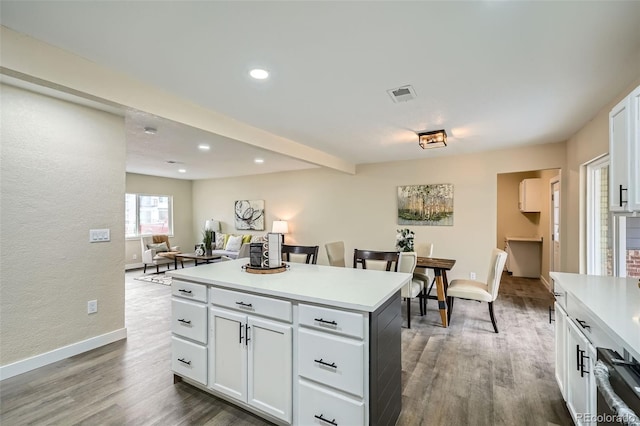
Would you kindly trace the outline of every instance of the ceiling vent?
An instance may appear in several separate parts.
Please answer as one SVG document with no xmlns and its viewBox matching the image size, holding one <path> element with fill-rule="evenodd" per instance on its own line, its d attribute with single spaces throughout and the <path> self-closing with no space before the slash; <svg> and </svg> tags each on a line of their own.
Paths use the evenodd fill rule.
<svg viewBox="0 0 640 426">
<path fill-rule="evenodd" d="M 387 92 L 395 103 L 404 102 L 412 100 L 416 98 L 416 94 L 414 88 L 410 85 L 406 85 L 393 89 L 387 90 Z"/>
</svg>

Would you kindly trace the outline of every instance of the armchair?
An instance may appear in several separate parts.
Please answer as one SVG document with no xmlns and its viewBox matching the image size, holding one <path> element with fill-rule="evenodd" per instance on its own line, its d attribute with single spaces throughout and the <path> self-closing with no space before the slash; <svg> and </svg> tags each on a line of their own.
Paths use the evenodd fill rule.
<svg viewBox="0 0 640 426">
<path fill-rule="evenodd" d="M 159 266 L 167 263 L 167 269 L 169 269 L 171 263 L 175 263 L 175 255 L 181 253 L 178 246 L 170 246 L 168 235 L 152 235 L 150 236 L 142 236 L 141 240 L 142 260 L 144 264 L 144 273 L 146 273 L 147 265 L 156 265 L 156 273 L 159 273 Z M 163 243 L 165 247 L 162 246 Z"/>
</svg>

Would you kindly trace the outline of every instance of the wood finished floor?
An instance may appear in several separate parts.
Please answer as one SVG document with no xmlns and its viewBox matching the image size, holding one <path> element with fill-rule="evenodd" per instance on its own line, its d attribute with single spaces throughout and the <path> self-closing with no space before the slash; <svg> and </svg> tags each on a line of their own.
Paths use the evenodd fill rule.
<svg viewBox="0 0 640 426">
<path fill-rule="evenodd" d="M 504 276 L 495 309 L 500 334 L 493 333 L 486 304 L 460 300 L 456 304 L 451 326 L 447 329 L 441 328 L 435 301 L 429 301 L 427 316 L 419 317 L 417 302 L 412 307 L 412 329 L 403 329 L 403 409 L 397 425 L 572 425 L 553 375 L 553 326 L 548 324 L 548 308 L 553 298 L 538 280 Z M 126 313 L 127 339 L 0 382 L 0 425 L 31 425 L 264 425 L 263 420 L 184 383 L 173 384 L 170 369 L 170 287 L 134 280 L 142 271 L 126 273 Z"/>
</svg>

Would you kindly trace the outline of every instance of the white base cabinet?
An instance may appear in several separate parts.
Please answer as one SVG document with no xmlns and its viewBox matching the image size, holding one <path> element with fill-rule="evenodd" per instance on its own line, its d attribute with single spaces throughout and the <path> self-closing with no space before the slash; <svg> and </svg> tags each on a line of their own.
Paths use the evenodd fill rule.
<svg viewBox="0 0 640 426">
<path fill-rule="evenodd" d="M 292 412 L 292 330 L 291 325 L 240 314 L 222 309 L 210 308 L 211 337 L 210 366 L 209 382 L 211 388 L 291 424 Z"/>
<path fill-rule="evenodd" d="M 566 333 L 567 351 L 567 379 L 566 402 L 570 413 L 576 425 L 588 425 L 595 424 L 588 421 L 594 418 L 597 411 L 596 401 L 597 393 L 593 368 L 595 364 L 596 351 L 594 347 L 585 336 L 577 327 L 571 319 L 567 323 Z M 584 416 L 589 414 L 593 416 Z"/>
</svg>

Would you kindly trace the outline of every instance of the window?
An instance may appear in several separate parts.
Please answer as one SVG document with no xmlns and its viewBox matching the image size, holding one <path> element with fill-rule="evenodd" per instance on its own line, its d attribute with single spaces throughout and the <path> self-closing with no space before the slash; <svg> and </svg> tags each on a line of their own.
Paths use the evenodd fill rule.
<svg viewBox="0 0 640 426">
<path fill-rule="evenodd" d="M 133 238 L 141 235 L 156 234 L 173 234 L 172 219 L 172 197 L 165 195 L 125 194 L 125 238 Z"/>
<path fill-rule="evenodd" d="M 598 275 L 640 277 L 640 217 L 630 217 L 620 214 L 613 215 L 609 210 L 609 160 L 608 155 L 587 164 L 587 274 Z"/>
<path fill-rule="evenodd" d="M 587 165 L 587 273 L 593 275 L 613 275 L 613 243 L 611 221 L 611 216 L 609 212 L 608 187 L 609 165 L 608 155 L 592 162 Z"/>
</svg>

